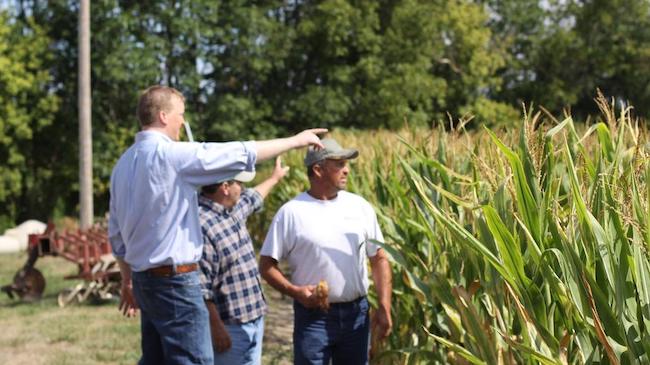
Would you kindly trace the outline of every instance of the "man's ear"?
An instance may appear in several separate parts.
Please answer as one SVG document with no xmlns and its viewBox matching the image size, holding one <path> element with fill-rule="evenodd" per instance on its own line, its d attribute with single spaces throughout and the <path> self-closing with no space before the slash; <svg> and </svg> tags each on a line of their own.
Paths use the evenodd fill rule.
<svg viewBox="0 0 650 365">
<path fill-rule="evenodd" d="M 227 196 L 229 196 L 230 195 L 229 184 L 228 182 L 224 182 L 218 186 L 218 191 L 220 191 L 222 195 Z"/>
<path fill-rule="evenodd" d="M 168 118 L 167 112 L 163 111 L 165 110 L 160 110 L 158 113 L 158 119 L 162 124 L 166 126 L 167 124 L 167 116 Z"/>
<path fill-rule="evenodd" d="M 323 167 L 320 163 L 316 163 L 312 168 L 314 175 L 315 176 L 319 178 L 322 177 L 323 173 Z"/>
</svg>

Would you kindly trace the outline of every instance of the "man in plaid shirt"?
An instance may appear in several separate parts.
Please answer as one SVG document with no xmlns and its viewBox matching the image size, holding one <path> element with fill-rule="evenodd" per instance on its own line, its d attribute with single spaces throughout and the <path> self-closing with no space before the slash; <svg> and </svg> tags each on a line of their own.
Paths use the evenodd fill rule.
<svg viewBox="0 0 650 365">
<path fill-rule="evenodd" d="M 215 364 L 260 364 L 266 307 L 261 285 L 257 262 L 251 238 L 247 230 L 245 223 L 248 216 L 262 207 L 263 201 L 270 191 L 288 171 L 288 167 L 282 167 L 278 157 L 272 176 L 252 189 L 243 189 L 242 183 L 253 180 L 254 173 L 246 172 L 240 173 L 230 180 L 203 187 L 199 202 L 199 216 L 204 242 L 203 256 L 199 263 L 201 270 L 201 282 L 205 301 L 209 311 Z"/>
</svg>

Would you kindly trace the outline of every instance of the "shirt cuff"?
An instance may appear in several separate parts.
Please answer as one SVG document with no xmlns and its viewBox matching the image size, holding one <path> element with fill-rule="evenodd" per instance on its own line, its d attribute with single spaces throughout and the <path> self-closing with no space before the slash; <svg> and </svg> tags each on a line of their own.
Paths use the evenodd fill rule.
<svg viewBox="0 0 650 365">
<path fill-rule="evenodd" d="M 110 242 L 111 246 L 111 250 L 113 255 L 118 258 L 124 258 L 126 254 L 126 248 L 124 244 Z"/>
<path fill-rule="evenodd" d="M 251 188 L 251 198 L 253 202 L 254 210 L 257 211 L 261 210 L 263 206 L 264 202 L 264 200 L 261 194 L 256 190 Z"/>
<path fill-rule="evenodd" d="M 254 171 L 257 160 L 257 152 L 256 145 L 254 141 L 247 141 L 245 142 L 241 142 L 248 157 L 248 159 L 246 163 L 246 171 Z"/>
<path fill-rule="evenodd" d="M 212 290 L 210 290 L 202 289 L 202 295 L 204 300 L 207 301 L 212 301 L 214 297 Z"/>
</svg>

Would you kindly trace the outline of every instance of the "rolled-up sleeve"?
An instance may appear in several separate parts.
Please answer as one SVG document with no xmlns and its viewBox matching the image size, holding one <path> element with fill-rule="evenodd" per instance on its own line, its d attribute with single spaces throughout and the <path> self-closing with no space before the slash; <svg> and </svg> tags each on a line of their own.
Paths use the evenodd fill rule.
<svg viewBox="0 0 650 365">
<path fill-rule="evenodd" d="M 170 161 L 186 182 L 196 186 L 208 185 L 220 180 L 230 179 L 242 171 L 254 171 L 257 158 L 257 152 L 254 141 L 247 142 L 205 143 L 176 142 L 168 144 L 168 152 Z"/>
<path fill-rule="evenodd" d="M 124 258 L 126 254 L 126 247 L 123 239 L 120 232 L 109 229 L 109 241 L 111 245 L 113 255 L 120 258 Z M 109 225 L 110 228 L 110 222 Z"/>
<path fill-rule="evenodd" d="M 199 262 L 200 272 L 200 280 L 202 295 L 205 300 L 213 300 L 214 296 L 213 288 L 216 277 L 218 271 L 217 267 L 219 259 L 217 252 L 210 240 L 204 233 L 204 241 L 202 257 Z"/>
<path fill-rule="evenodd" d="M 126 254 L 126 248 L 118 222 L 117 218 L 117 214 L 115 210 L 115 199 L 114 194 L 113 190 L 111 193 L 109 207 L 108 235 L 111 246 L 113 255 L 120 258 L 124 258 Z"/>
<path fill-rule="evenodd" d="M 238 217 L 238 219 L 245 221 L 252 213 L 256 212 L 261 210 L 263 206 L 263 199 L 260 193 L 255 190 L 250 188 L 244 190 L 241 195 L 239 200 L 232 210 L 232 214 Z"/>
</svg>

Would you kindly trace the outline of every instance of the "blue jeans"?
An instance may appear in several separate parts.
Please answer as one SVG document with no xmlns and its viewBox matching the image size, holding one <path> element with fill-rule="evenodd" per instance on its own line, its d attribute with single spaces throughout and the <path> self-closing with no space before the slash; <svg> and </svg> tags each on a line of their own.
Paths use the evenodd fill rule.
<svg viewBox="0 0 650 365">
<path fill-rule="evenodd" d="M 213 357 L 208 312 L 202 297 L 198 271 L 180 274 L 169 277 L 158 277 L 146 272 L 132 272 L 132 278 L 134 295 L 141 311 L 142 357 L 139 362 L 140 365 L 169 364 L 213 364 Z"/>
<path fill-rule="evenodd" d="M 294 300 L 294 364 L 301 365 L 305 364 L 322 365 L 329 364 L 331 358 L 333 365 L 362 365 L 368 363 L 369 332 L 369 317 L 368 312 L 369 306 L 367 298 L 363 297 L 351 302 L 331 304 L 329 311 L 325 313 L 319 309 L 309 309 Z"/>
<path fill-rule="evenodd" d="M 243 365 L 261 365 L 262 346 L 264 329 L 264 317 L 262 316 L 254 320 L 241 324 L 225 324 L 226 328 L 230 336 L 232 345 L 230 349 L 225 352 L 220 353 L 214 352 L 214 365 L 230 365 L 234 364 Z"/>
</svg>

